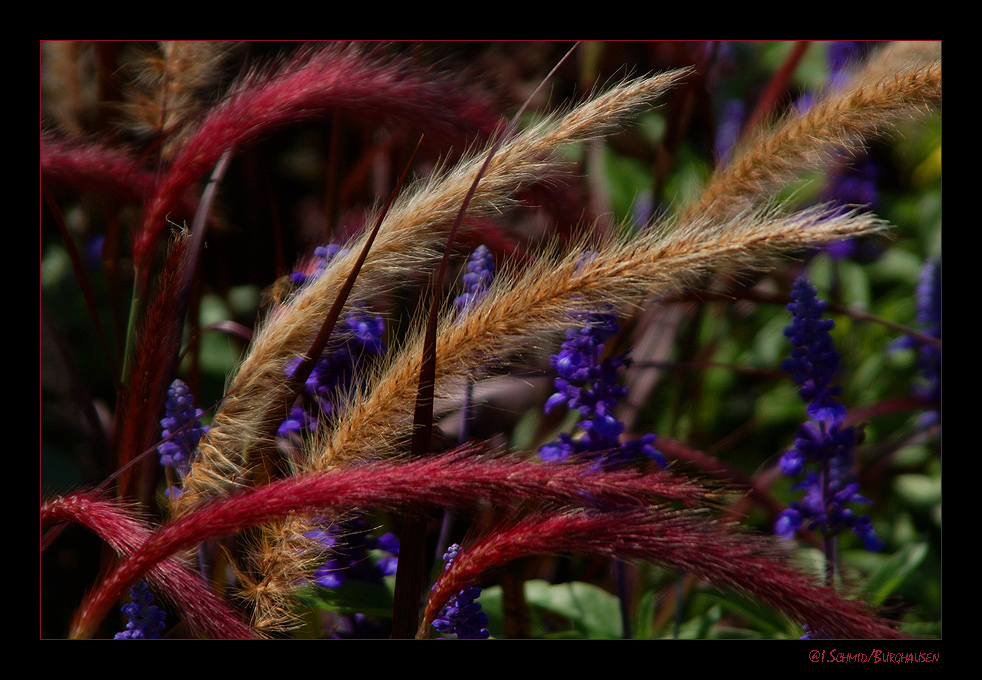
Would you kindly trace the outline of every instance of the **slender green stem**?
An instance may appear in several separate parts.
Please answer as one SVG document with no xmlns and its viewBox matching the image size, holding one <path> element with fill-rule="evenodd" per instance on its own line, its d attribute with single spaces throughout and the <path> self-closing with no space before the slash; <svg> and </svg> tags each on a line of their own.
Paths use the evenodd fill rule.
<svg viewBox="0 0 982 680">
<path fill-rule="evenodd" d="M 834 589 L 837 558 L 837 537 L 827 532 L 831 529 L 827 527 L 823 539 L 823 550 L 825 557 L 825 585 Z M 821 478 L 823 505 L 827 515 L 831 500 L 831 465 L 829 460 L 824 460 L 822 464 Z"/>
<path fill-rule="evenodd" d="M 141 305 L 141 298 L 140 294 L 141 286 L 140 282 L 141 276 L 138 271 L 134 285 L 127 325 L 122 372 L 120 379 L 120 384 L 123 388 L 127 385 L 135 339 L 137 313 Z"/>
</svg>

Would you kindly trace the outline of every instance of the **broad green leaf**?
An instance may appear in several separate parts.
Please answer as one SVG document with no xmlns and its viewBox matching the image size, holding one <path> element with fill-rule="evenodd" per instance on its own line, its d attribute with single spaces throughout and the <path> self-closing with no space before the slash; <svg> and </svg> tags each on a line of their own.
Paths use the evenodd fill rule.
<svg viewBox="0 0 982 680">
<path fill-rule="evenodd" d="M 863 592 L 869 602 L 875 606 L 881 605 L 923 561 L 928 552 L 928 547 L 926 543 L 919 543 L 904 548 L 891 557 L 874 572 L 863 587 Z"/>
<path fill-rule="evenodd" d="M 581 582 L 575 582 L 553 585 L 542 579 L 526 582 L 526 598 L 529 605 L 561 616 L 569 621 L 587 637 L 606 639 L 618 638 L 622 636 L 622 627 L 620 623 L 620 605 L 616 596 L 592 584 Z"/>
<path fill-rule="evenodd" d="M 755 600 L 741 596 L 735 593 L 709 591 L 701 595 L 727 610 L 737 612 L 745 618 L 750 628 L 765 637 L 782 637 L 787 634 L 788 626 L 787 618 Z"/>
<path fill-rule="evenodd" d="M 309 602 L 316 607 L 344 613 L 361 613 L 374 618 L 387 618 L 391 616 L 392 608 L 392 596 L 390 590 L 383 585 L 374 584 L 350 579 L 337 588 L 318 588 L 309 590 L 307 597 Z"/>
</svg>

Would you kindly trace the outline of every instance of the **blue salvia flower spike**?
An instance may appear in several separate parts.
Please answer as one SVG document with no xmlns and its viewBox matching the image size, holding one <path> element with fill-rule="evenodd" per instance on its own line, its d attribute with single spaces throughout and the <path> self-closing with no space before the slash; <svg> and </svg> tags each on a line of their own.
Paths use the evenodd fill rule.
<svg viewBox="0 0 982 680">
<path fill-rule="evenodd" d="M 481 244 L 469 256 L 462 279 L 462 292 L 454 300 L 454 306 L 460 316 L 470 307 L 477 304 L 485 295 L 494 278 L 496 266 L 494 256 L 486 246 Z M 472 409 L 474 378 L 473 374 L 466 384 L 462 398 L 460 424 L 457 435 L 459 445 L 469 440 Z M 439 537 L 436 544 L 438 551 L 440 546 L 447 544 L 454 520 L 452 511 L 448 507 L 444 512 Z"/>
<path fill-rule="evenodd" d="M 495 270 L 494 256 L 485 245 L 479 245 L 469 257 L 466 267 L 466 271 L 462 278 L 463 292 L 455 298 L 454 303 L 458 311 L 462 311 L 468 306 L 480 300 L 485 294 L 494 276 Z"/>
<path fill-rule="evenodd" d="M 839 357 L 831 338 L 832 320 L 822 318 L 827 304 L 818 298 L 816 288 L 804 277 L 794 283 L 789 309 L 793 314 L 793 321 L 785 332 L 794 345 L 790 358 L 781 364 L 799 386 L 799 393 L 812 420 L 799 427 L 794 446 L 781 457 L 781 469 L 787 476 L 807 476 L 792 488 L 805 491 L 804 499 L 791 503 L 775 522 L 775 532 L 788 539 L 806 523 L 809 529 L 819 531 L 828 539 L 846 529 L 852 530 L 869 550 L 880 550 L 883 545 L 876 535 L 869 517 L 856 515 L 848 506 L 852 504 L 869 504 L 869 500 L 858 493 L 858 486 L 852 479 L 853 450 L 858 440 L 857 429 L 843 425 L 848 411 L 836 398 L 842 389 L 832 384 L 839 364 Z M 810 465 L 819 471 L 809 470 Z"/>
<path fill-rule="evenodd" d="M 791 302 L 787 307 L 793 314 L 793 321 L 785 330 L 785 335 L 791 340 L 793 347 L 790 358 L 783 361 L 781 366 L 799 386 L 799 394 L 806 403 L 808 415 L 819 422 L 840 422 L 846 415 L 846 408 L 835 399 L 841 392 L 841 387 L 831 385 L 839 365 L 839 355 L 834 346 L 830 334 L 835 322 L 822 317 L 827 304 L 818 298 L 815 288 L 805 278 L 799 278 L 794 285 Z"/>
<path fill-rule="evenodd" d="M 582 416 L 578 426 L 584 434 L 577 438 L 563 432 L 556 440 L 541 447 L 538 454 L 545 460 L 562 460 L 574 455 L 595 455 L 601 465 L 614 467 L 631 461 L 640 456 L 654 460 L 663 468 L 666 464 L 662 455 L 654 447 L 655 435 L 649 434 L 637 441 L 621 443 L 620 438 L 625 426 L 613 415 L 617 403 L 627 395 L 627 388 L 618 383 L 619 372 L 630 363 L 626 353 L 604 358 L 605 344 L 621 330 L 613 314 L 592 313 L 584 316 L 585 323 L 581 328 L 568 330 L 559 352 L 551 357 L 550 361 L 557 375 L 553 383 L 557 391 L 545 402 L 546 413 L 561 405 L 578 410 Z"/>
<path fill-rule="evenodd" d="M 286 443 L 316 431 L 320 417 L 335 415 L 334 400 L 338 392 L 350 384 L 361 361 L 366 355 L 382 355 L 385 350 L 384 336 L 385 324 L 382 317 L 372 315 L 363 310 L 357 309 L 350 312 L 345 320 L 345 324 L 352 337 L 348 343 L 326 348 L 323 354 L 317 358 L 302 388 L 306 404 L 294 404 L 287 418 L 280 425 L 276 435 Z M 304 285 L 319 276 L 334 257 L 347 251 L 334 244 L 318 247 L 314 250 L 315 262 L 312 273 L 307 273 L 303 270 L 294 271 L 290 278 L 298 285 Z M 287 363 L 284 371 L 286 378 L 292 378 L 303 362 L 303 358 L 299 357 Z"/>
<path fill-rule="evenodd" d="M 314 364 L 302 387 L 303 398 L 292 409 L 277 431 L 281 447 L 292 447 L 298 440 L 315 433 L 326 417 L 338 415 L 337 395 L 350 387 L 365 359 L 385 353 L 385 323 L 383 318 L 360 308 L 351 310 L 344 320 L 345 342 L 330 341 Z M 362 518 L 357 516 L 337 526 L 316 518 L 305 536 L 331 551 L 333 557 L 316 569 L 311 582 L 325 588 L 337 588 L 350 580 L 381 585 L 383 577 L 393 574 L 398 563 L 399 541 L 389 533 L 376 539 L 368 535 Z M 334 257 L 346 251 L 333 244 L 314 249 L 315 263 L 292 273 L 291 280 L 297 285 L 305 285 L 318 277 Z M 303 362 L 303 358 L 297 358 L 285 364 L 284 371 L 286 378 L 292 378 Z M 364 632 L 377 629 L 364 617 L 357 617 L 358 627 Z M 372 550 L 381 550 L 382 556 L 377 562 L 369 555 Z M 355 616 L 347 623 L 355 625 Z"/>
<path fill-rule="evenodd" d="M 130 591 L 131 602 L 121 607 L 121 611 L 127 619 L 126 630 L 116 634 L 113 639 L 158 639 L 165 626 L 165 612 L 152 603 L 154 598 L 143 580 L 135 582 Z"/>
<path fill-rule="evenodd" d="M 440 632 L 449 635 L 454 635 L 458 639 L 486 639 L 490 637 L 487 625 L 489 620 L 481 605 L 477 600 L 481 593 L 481 588 L 471 585 L 452 596 L 448 602 L 434 619 L 431 625 Z M 445 564 L 444 571 L 449 569 L 460 548 L 459 544 L 452 544 L 444 555 Z"/>
<path fill-rule="evenodd" d="M 187 385 L 179 379 L 174 379 L 168 391 L 168 398 L 165 404 L 165 417 L 160 421 L 164 442 L 157 447 L 161 463 L 168 475 L 168 487 L 165 493 L 170 498 L 175 498 L 181 492 L 177 485 L 189 471 L 192 457 L 202 436 L 208 431 L 208 427 L 201 425 L 200 421 L 203 411 L 194 407 L 194 399 Z"/>
</svg>

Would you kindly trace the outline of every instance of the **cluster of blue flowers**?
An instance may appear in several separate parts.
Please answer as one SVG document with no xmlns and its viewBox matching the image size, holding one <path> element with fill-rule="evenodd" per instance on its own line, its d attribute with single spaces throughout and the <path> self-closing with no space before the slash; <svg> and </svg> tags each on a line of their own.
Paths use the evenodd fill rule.
<svg viewBox="0 0 982 680">
<path fill-rule="evenodd" d="M 924 429 L 940 423 L 941 412 L 941 370 L 942 352 L 939 346 L 925 342 L 913 336 L 903 336 L 891 344 L 891 350 L 906 349 L 916 351 L 919 376 L 912 389 L 913 395 L 926 403 L 928 409 L 919 417 L 918 425 Z M 923 333 L 940 340 L 942 328 L 941 271 L 941 261 L 935 258 L 930 258 L 925 263 L 921 271 L 916 292 L 917 305 L 916 310 L 916 324 Z"/>
<path fill-rule="evenodd" d="M 454 303 L 459 312 L 483 298 L 486 293 L 487 289 L 494 277 L 495 269 L 495 263 L 493 255 L 486 246 L 480 245 L 473 252 L 467 261 L 465 273 L 462 278 L 463 292 L 455 298 Z"/>
<path fill-rule="evenodd" d="M 339 548 L 332 553 L 336 555 L 315 571 L 314 582 L 323 587 L 336 589 L 349 579 L 381 585 L 384 577 L 395 574 L 398 562 L 399 540 L 393 533 L 387 533 L 375 538 L 368 533 L 363 519 L 359 517 L 350 521 L 332 525 L 328 528 L 316 528 L 306 533 L 307 537 L 314 539 L 327 548 Z M 382 555 L 374 561 L 369 554 L 373 551 L 379 551 Z"/>
<path fill-rule="evenodd" d="M 481 594 L 481 588 L 470 586 L 453 595 L 434 620 L 432 626 L 441 633 L 454 636 L 458 639 L 486 639 L 491 635 L 487 629 L 488 617 L 482 610 L 482 605 L 477 601 Z M 480 245 L 471 254 L 465 266 L 465 272 L 462 278 L 462 291 L 454 300 L 454 305 L 460 315 L 468 308 L 475 305 L 485 296 L 494 277 L 496 268 L 494 256 L 486 246 Z M 461 428 L 458 436 L 461 443 L 467 439 L 468 411 L 470 407 L 472 384 L 469 380 L 463 400 Z M 444 571 L 449 569 L 461 546 L 453 543 L 443 555 Z M 446 511 L 438 545 L 443 544 L 452 524 L 451 513 Z"/>
<path fill-rule="evenodd" d="M 859 434 L 855 428 L 844 426 L 847 409 L 836 399 L 842 388 L 831 385 L 840 361 L 829 333 L 835 322 L 822 318 L 826 303 L 817 298 L 817 291 L 806 278 L 799 278 L 794 285 L 789 309 L 793 314 L 792 324 L 784 331 L 794 346 L 790 357 L 781 364 L 798 385 L 801 398 L 806 402 L 810 420 L 800 427 L 793 447 L 781 459 L 781 469 L 788 476 L 807 476 L 792 488 L 806 492 L 802 500 L 793 502 L 777 519 L 774 532 L 788 539 L 807 522 L 808 528 L 831 538 L 847 528 L 861 538 L 866 548 L 873 551 L 881 549 L 883 544 L 876 535 L 869 515 L 856 515 L 848 506 L 852 504 L 868 504 L 869 500 L 860 495 L 852 475 L 853 453 Z"/>
<path fill-rule="evenodd" d="M 158 639 L 165 626 L 165 612 L 152 603 L 154 599 L 145 582 L 139 580 L 131 587 L 130 594 L 131 602 L 121 607 L 121 611 L 127 619 L 126 629 L 116 634 L 113 639 Z"/>
<path fill-rule="evenodd" d="M 490 637 L 487 625 L 489 620 L 481 605 L 477 600 L 482 592 L 480 588 L 473 585 L 463 589 L 451 597 L 448 602 L 434 619 L 432 626 L 439 632 L 449 635 L 455 635 L 457 639 L 486 639 Z M 459 544 L 452 544 L 443 557 L 445 562 L 444 571 L 448 570 L 460 549 Z"/>
<path fill-rule="evenodd" d="M 194 399 L 187 385 L 179 379 L 174 379 L 168 391 L 168 398 L 165 404 L 165 417 L 160 421 L 162 428 L 162 437 L 165 441 L 157 447 L 160 457 L 160 463 L 168 473 L 171 482 L 178 482 L 182 480 L 190 470 L 191 460 L 200 440 L 209 428 L 200 424 L 203 411 L 194 407 Z M 165 493 L 170 498 L 176 498 L 180 493 L 180 488 L 174 484 L 170 483 Z"/>
<path fill-rule="evenodd" d="M 602 467 L 616 467 L 641 457 L 654 460 L 665 467 L 664 457 L 654 448 L 655 435 L 649 434 L 638 440 L 622 443 L 620 439 L 625 425 L 615 417 L 614 410 L 619 400 L 626 396 L 628 389 L 618 383 L 619 372 L 629 364 L 627 352 L 614 356 L 603 358 L 605 343 L 621 329 L 613 314 L 592 313 L 584 317 L 585 324 L 578 330 L 569 329 L 559 352 L 551 356 L 551 364 L 558 374 L 553 383 L 557 391 L 545 402 L 546 413 L 560 405 L 579 410 L 582 417 L 577 426 L 584 432 L 579 438 L 562 432 L 557 440 L 541 447 L 538 454 L 545 460 L 562 460 L 574 456 L 588 455 L 594 457 Z"/>
<path fill-rule="evenodd" d="M 347 253 L 349 249 L 345 249 L 335 244 L 327 244 L 329 245 L 316 247 L 313 254 L 315 259 L 313 265 L 313 271 L 309 272 L 298 270 L 291 273 L 290 277 L 290 281 L 295 287 L 300 287 L 319 277 L 320 275 L 334 257 L 338 255 Z"/>
<path fill-rule="evenodd" d="M 350 385 L 359 365 L 369 355 L 381 355 L 384 351 L 384 320 L 356 309 L 345 319 L 350 338 L 347 343 L 333 347 L 319 358 L 304 385 L 306 404 L 293 407 L 289 416 L 279 427 L 277 436 L 288 441 L 305 431 L 312 432 L 316 430 L 320 417 L 334 415 L 335 409 L 333 401 L 339 391 Z M 285 375 L 290 378 L 302 360 L 298 357 L 285 366 Z"/>
<path fill-rule="evenodd" d="M 168 390 L 168 397 L 165 403 L 165 416 L 160 420 L 163 442 L 157 447 L 161 464 L 167 473 L 168 484 L 164 495 L 175 500 L 182 490 L 177 485 L 189 472 L 192 459 L 201 438 L 210 429 L 199 422 L 204 411 L 195 407 L 193 397 L 187 385 L 179 379 L 174 379 Z M 165 612 L 152 604 L 153 596 L 149 591 L 145 582 L 139 581 L 131 588 L 130 595 L 132 602 L 120 608 L 128 620 L 125 631 L 116 634 L 115 639 L 143 639 L 158 638 L 164 627 Z"/>
<path fill-rule="evenodd" d="M 360 310 L 353 310 L 345 320 L 348 336 L 347 342 L 335 344 L 327 349 L 316 363 L 304 385 L 305 404 L 294 407 L 278 429 L 278 436 L 288 443 L 305 432 L 314 432 L 322 416 L 332 416 L 335 411 L 334 400 L 339 391 L 348 387 L 355 376 L 360 363 L 368 356 L 382 354 L 385 350 L 384 340 L 385 324 L 382 318 Z M 337 245 L 332 245 L 315 248 L 315 255 L 318 259 L 314 273 L 294 272 L 290 279 L 297 285 L 303 285 L 318 277 L 332 258 L 342 251 Z M 291 378 L 302 359 L 296 358 L 285 365 L 285 376 Z"/>
</svg>

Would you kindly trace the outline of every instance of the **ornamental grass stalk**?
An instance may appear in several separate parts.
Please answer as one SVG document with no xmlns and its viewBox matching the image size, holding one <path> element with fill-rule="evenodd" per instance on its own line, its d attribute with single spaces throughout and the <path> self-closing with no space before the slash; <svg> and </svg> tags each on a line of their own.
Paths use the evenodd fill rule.
<svg viewBox="0 0 982 680">
<path fill-rule="evenodd" d="M 897 490 L 896 479 L 938 479 L 940 419 L 926 431 L 919 412 L 940 407 L 940 390 L 910 392 L 918 372 L 940 385 L 940 321 L 912 303 L 918 275 L 901 264 L 940 256 L 940 229 L 929 213 L 917 225 L 893 222 L 903 201 L 879 184 L 877 209 L 816 201 L 820 187 L 860 148 L 893 166 L 895 185 L 927 206 L 939 186 L 941 59 L 936 43 L 875 43 L 845 81 L 835 68 L 826 84 L 802 81 L 822 43 L 211 43 L 43 43 L 42 48 L 42 636 L 215 638 L 447 636 L 478 638 L 562 636 L 672 636 L 663 602 L 679 602 L 677 635 L 800 638 L 802 625 L 826 635 L 867 639 L 939 635 L 940 601 L 915 583 L 931 578 L 941 525 Z M 797 431 L 773 333 L 793 280 L 820 280 L 839 303 L 841 364 L 806 283 L 794 286 L 795 325 L 812 324 L 789 365 L 813 423 Z M 885 549 L 876 563 L 857 561 L 843 536 L 835 588 L 807 565 L 815 537 L 843 527 L 821 513 L 859 499 L 858 488 L 875 504 L 847 527 Z M 807 473 L 819 441 L 836 448 L 841 466 L 826 455 L 818 506 L 778 483 L 780 472 Z M 878 242 L 892 267 L 828 256 L 825 247 L 845 240 Z M 560 587 L 617 605 L 617 620 L 555 607 Z M 719 125 L 713 114 L 734 98 L 756 112 Z M 908 330 L 920 343 L 917 357 L 881 351 Z M 770 82 L 756 95 L 723 77 L 737 72 Z M 841 406 L 848 394 L 850 419 L 868 418 L 864 444 Z M 821 93 L 805 111 L 790 104 L 805 89 Z M 907 618 L 881 608 L 888 596 L 902 600 Z M 84 259 L 89 241 L 100 244 L 98 258 Z"/>
</svg>

